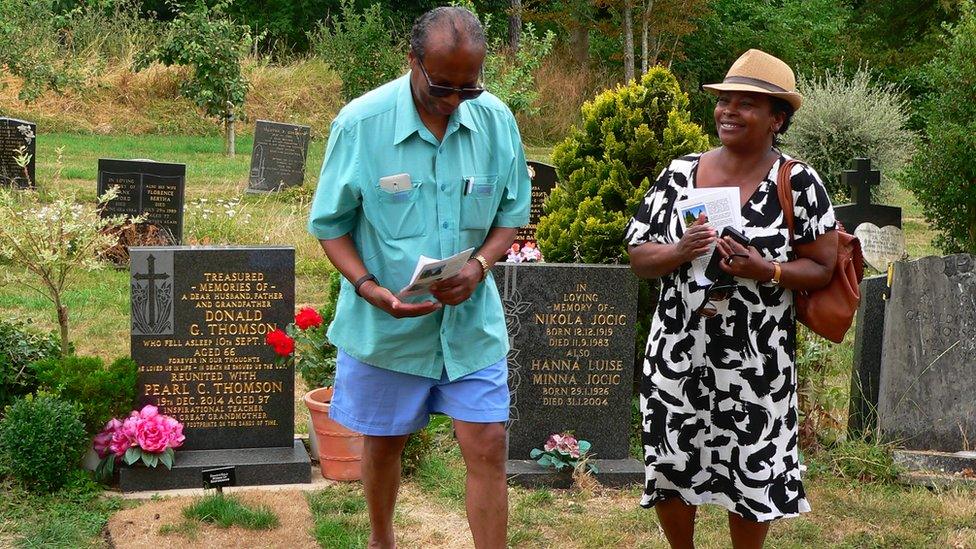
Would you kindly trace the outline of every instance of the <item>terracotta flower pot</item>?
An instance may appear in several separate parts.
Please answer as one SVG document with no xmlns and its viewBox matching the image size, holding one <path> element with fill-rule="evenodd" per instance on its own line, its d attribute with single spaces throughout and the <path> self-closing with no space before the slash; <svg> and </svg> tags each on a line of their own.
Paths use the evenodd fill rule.
<svg viewBox="0 0 976 549">
<path fill-rule="evenodd" d="M 333 392 L 332 386 L 311 390 L 304 397 L 304 401 L 311 414 L 314 435 L 317 439 L 320 467 L 323 477 L 334 480 L 347 481 L 361 480 L 361 464 L 363 449 L 363 435 L 348 429 L 329 418 L 329 405 Z"/>
</svg>

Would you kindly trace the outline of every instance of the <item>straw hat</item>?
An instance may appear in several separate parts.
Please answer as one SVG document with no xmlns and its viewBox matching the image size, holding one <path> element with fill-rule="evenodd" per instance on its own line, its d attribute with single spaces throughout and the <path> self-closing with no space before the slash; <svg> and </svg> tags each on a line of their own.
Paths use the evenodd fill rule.
<svg viewBox="0 0 976 549">
<path fill-rule="evenodd" d="M 802 97 L 796 90 L 796 83 L 793 71 L 785 62 L 765 52 L 755 49 L 750 49 L 740 56 L 732 65 L 722 83 L 703 85 L 702 88 L 716 94 L 723 91 L 744 91 L 761 93 L 783 99 L 792 105 L 794 110 L 798 110 L 802 103 Z"/>
</svg>

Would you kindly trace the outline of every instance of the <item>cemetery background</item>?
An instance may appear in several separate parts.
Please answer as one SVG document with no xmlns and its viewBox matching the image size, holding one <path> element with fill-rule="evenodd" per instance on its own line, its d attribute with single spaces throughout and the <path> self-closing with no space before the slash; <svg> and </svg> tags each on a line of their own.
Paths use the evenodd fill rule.
<svg viewBox="0 0 976 549">
<path fill-rule="evenodd" d="M 225 158 L 217 125 L 197 113 L 191 101 L 179 95 L 180 69 L 155 67 L 135 75 L 117 65 L 91 77 L 97 82 L 90 91 L 46 94 L 30 105 L 17 100 L 21 81 L 3 72 L 0 106 L 6 115 L 38 122 L 37 174 L 43 192 L 55 169 L 56 148 L 64 147 L 64 190 L 77 192 L 80 201 L 93 202 L 97 158 L 143 158 L 187 164 L 185 239 L 188 243 L 282 244 L 296 247 L 296 302 L 319 306 L 327 300 L 325 279 L 331 267 L 304 231 L 305 215 L 322 158 L 324 131 L 340 103 L 340 77 L 316 57 L 279 66 L 258 55 L 243 62 L 252 83 L 245 109 L 250 121 L 261 118 L 312 125 L 312 137 L 304 186 L 271 195 L 245 196 L 252 123 L 241 125 L 237 158 Z M 829 438 L 843 432 L 843 425 L 825 424 L 827 450 L 809 455 L 809 490 L 816 510 L 812 515 L 775 526 L 769 543 L 774 546 L 848 545 L 976 546 L 976 512 L 970 493 L 954 489 L 934 492 L 886 484 L 892 469 L 884 446 L 831 445 Z M 512 544 L 518 546 L 664 546 L 652 514 L 634 508 L 638 490 L 612 491 L 583 486 L 571 491 L 512 489 Z M 95 487 L 76 478 L 64 491 L 47 497 L 28 494 L 6 479 L 0 468 L 0 543 L 75 546 L 99 543 L 99 534 L 108 516 L 134 503 L 95 499 Z M 463 479 L 459 456 L 443 423 L 435 423 L 413 465 L 417 470 L 404 486 L 404 505 L 397 520 L 404 537 L 430 547 L 463 544 Z M 529 149 L 529 158 L 551 162 L 551 143 L 563 138 L 569 124 L 578 118 L 578 104 L 602 86 L 619 79 L 620 61 L 609 51 L 617 46 L 606 41 L 590 45 L 604 65 L 566 77 L 563 57 L 549 56 L 535 71 L 538 90 L 560 90 L 537 99 L 543 113 L 519 112 L 520 126 L 530 143 L 544 144 Z M 113 359 L 128 354 L 128 273 L 106 269 L 83 276 L 68 299 L 77 354 Z M 320 545 L 335 546 L 334 532 L 354 540 L 364 532 L 362 499 L 356 488 L 334 487 L 306 497 L 295 495 L 295 504 L 310 509 Z M 846 343 L 837 347 L 813 344 L 805 358 L 812 391 L 829 416 L 843 422 L 846 411 L 852 330 Z M 913 257 L 938 253 L 919 206 L 908 192 L 889 185 L 888 203 L 902 207 L 909 254 Z M 22 287 L 0 287 L 0 309 L 44 329 L 54 326 L 48 305 Z M 699 529 L 704 546 L 723 546 L 725 538 L 725 513 L 705 508 Z M 826 47 L 808 52 L 780 52 L 761 43 L 749 42 L 748 28 L 741 41 L 768 48 L 799 64 L 830 55 Z M 716 59 L 733 52 L 694 52 L 696 61 L 703 55 L 723 71 L 728 63 Z M 296 432 L 306 430 L 303 407 L 296 401 Z M 930 11 L 924 22 L 935 26 L 945 17 Z M 716 30 L 705 16 L 700 22 L 705 37 Z M 693 108 L 709 108 L 701 95 L 693 95 Z M 720 14 L 724 2 L 708 2 Z M 906 71 L 905 67 L 888 66 L 883 71 Z M 760 40 L 776 41 L 775 31 Z M 705 76 L 683 74 L 685 81 Z"/>
</svg>

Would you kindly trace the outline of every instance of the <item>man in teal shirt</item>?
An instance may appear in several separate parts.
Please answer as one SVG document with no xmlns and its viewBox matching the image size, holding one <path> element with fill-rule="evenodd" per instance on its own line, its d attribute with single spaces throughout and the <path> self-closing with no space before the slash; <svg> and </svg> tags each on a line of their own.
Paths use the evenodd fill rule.
<svg viewBox="0 0 976 549">
<path fill-rule="evenodd" d="M 467 468 L 467 511 L 474 540 L 477 547 L 505 547 L 507 511 L 505 422 L 509 413 L 506 358 L 508 341 L 502 305 L 489 267 L 509 249 L 518 228 L 529 221 L 530 183 L 517 126 L 508 108 L 480 86 L 486 47 L 484 33 L 476 17 L 463 8 L 442 7 L 420 16 L 411 31 L 410 73 L 350 102 L 334 120 L 308 227 L 335 266 L 344 276 L 335 319 L 327 334 L 339 350 L 335 391 L 329 414 L 339 422 L 366 435 L 363 463 L 363 480 L 371 521 L 370 547 L 394 547 L 392 518 L 400 474 L 400 457 L 408 435 L 424 427 L 431 412 L 451 416 Z M 459 274 L 436 284 L 427 298 L 398 298 L 397 293 L 409 283 L 419 256 L 445 258 L 469 248 L 476 250 Z"/>
</svg>

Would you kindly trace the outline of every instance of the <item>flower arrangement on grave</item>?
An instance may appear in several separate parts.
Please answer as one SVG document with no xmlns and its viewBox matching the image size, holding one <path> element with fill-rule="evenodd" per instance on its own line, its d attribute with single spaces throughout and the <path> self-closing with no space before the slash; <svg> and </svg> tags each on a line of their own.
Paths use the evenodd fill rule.
<svg viewBox="0 0 976 549">
<path fill-rule="evenodd" d="M 102 478 L 111 476 L 117 463 L 121 462 L 132 466 L 140 461 L 147 467 L 155 467 L 160 464 L 171 470 L 175 457 L 174 450 L 182 445 L 185 439 L 182 423 L 170 416 L 159 413 L 158 408 L 152 405 L 146 405 L 140 411 L 133 410 L 125 420 L 111 419 L 93 441 L 93 450 L 102 459 L 95 473 Z"/>
<path fill-rule="evenodd" d="M 510 263 L 535 262 L 542 262 L 543 258 L 541 252 L 538 248 L 535 242 L 528 241 L 523 245 L 514 242 L 507 252 L 506 261 Z"/>
<path fill-rule="evenodd" d="M 336 350 L 326 338 L 327 323 L 324 317 L 312 307 L 304 307 L 296 313 L 295 320 L 283 329 L 276 329 L 266 335 L 266 343 L 273 348 L 280 363 L 294 358 L 296 369 L 311 388 L 330 386 L 334 383 Z"/>
<path fill-rule="evenodd" d="M 578 440 L 570 433 L 566 432 L 558 434 L 553 434 L 549 436 L 542 450 L 538 449 L 532 449 L 529 456 L 540 465 L 547 468 L 554 468 L 558 473 L 565 470 L 573 472 L 580 470 L 585 473 L 597 473 L 598 471 L 595 465 L 590 462 L 590 452 L 591 444 L 584 440 Z"/>
</svg>

